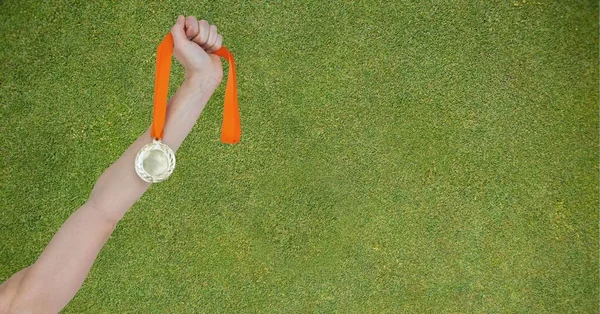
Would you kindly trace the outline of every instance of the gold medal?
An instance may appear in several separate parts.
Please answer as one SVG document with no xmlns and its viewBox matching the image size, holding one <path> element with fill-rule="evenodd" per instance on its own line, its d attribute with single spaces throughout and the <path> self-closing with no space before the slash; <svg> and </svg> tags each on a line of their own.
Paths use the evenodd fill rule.
<svg viewBox="0 0 600 314">
<path fill-rule="evenodd" d="M 176 159 L 173 151 L 170 147 L 158 140 L 154 140 L 153 142 L 146 145 L 137 153 L 135 160 L 135 170 L 139 177 L 145 181 L 151 183 L 157 183 L 166 180 L 172 173 L 175 168 Z"/>
</svg>

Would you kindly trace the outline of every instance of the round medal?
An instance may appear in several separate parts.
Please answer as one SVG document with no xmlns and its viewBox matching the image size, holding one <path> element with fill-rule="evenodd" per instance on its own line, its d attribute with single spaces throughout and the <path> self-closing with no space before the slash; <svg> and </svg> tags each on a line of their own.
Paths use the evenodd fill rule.
<svg viewBox="0 0 600 314">
<path fill-rule="evenodd" d="M 135 170 L 139 177 L 145 181 L 151 183 L 157 183 L 166 180 L 172 173 L 175 168 L 176 159 L 174 153 L 170 147 L 158 140 L 154 140 L 153 142 L 146 145 L 137 153 L 135 160 Z"/>
</svg>

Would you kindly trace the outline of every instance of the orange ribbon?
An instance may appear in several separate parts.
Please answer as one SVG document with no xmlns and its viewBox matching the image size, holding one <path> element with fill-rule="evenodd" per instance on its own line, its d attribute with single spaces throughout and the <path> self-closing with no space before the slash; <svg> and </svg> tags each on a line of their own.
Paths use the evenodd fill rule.
<svg viewBox="0 0 600 314">
<path fill-rule="evenodd" d="M 168 33 L 159 45 L 157 51 L 154 97 L 153 120 L 151 128 L 151 136 L 158 140 L 162 139 L 166 117 L 168 92 L 170 71 L 173 51 L 173 39 L 171 33 Z M 229 69 L 224 101 L 223 120 L 221 134 L 222 143 L 235 144 L 240 141 L 241 133 L 240 112 L 239 111 L 236 72 L 233 56 L 224 46 L 213 53 L 224 58 L 229 62 Z"/>
<path fill-rule="evenodd" d="M 221 48 L 213 53 L 226 59 L 229 64 L 228 78 L 227 80 L 224 101 L 223 120 L 221 134 L 221 139 L 222 143 L 235 144 L 240 141 L 241 133 L 241 125 L 238 101 L 237 80 L 236 68 L 233 56 L 231 53 L 226 47 L 222 46 Z"/>
</svg>

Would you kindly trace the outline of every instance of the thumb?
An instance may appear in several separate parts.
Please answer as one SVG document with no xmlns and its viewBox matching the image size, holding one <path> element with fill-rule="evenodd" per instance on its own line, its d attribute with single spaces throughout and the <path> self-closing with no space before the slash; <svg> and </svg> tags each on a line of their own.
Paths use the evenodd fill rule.
<svg viewBox="0 0 600 314">
<path fill-rule="evenodd" d="M 180 15 L 177 19 L 176 24 L 172 27 L 171 32 L 175 45 L 180 45 L 188 41 L 187 37 L 186 36 L 184 28 L 185 24 L 185 19 L 184 17 Z"/>
</svg>

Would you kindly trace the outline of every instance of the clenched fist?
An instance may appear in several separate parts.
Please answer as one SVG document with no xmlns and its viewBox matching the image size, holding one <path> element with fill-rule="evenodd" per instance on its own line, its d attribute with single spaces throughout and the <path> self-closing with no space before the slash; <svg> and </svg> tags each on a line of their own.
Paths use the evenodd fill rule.
<svg viewBox="0 0 600 314">
<path fill-rule="evenodd" d="M 221 48 L 223 38 L 217 31 L 216 25 L 210 25 L 207 21 L 203 20 L 198 21 L 194 16 L 183 17 L 179 16 L 176 23 L 171 30 L 174 42 L 174 54 L 176 58 L 183 66 L 186 72 L 186 78 L 195 80 L 199 80 L 216 88 L 220 83 L 223 77 L 223 71 L 220 58 L 212 53 Z"/>
</svg>

